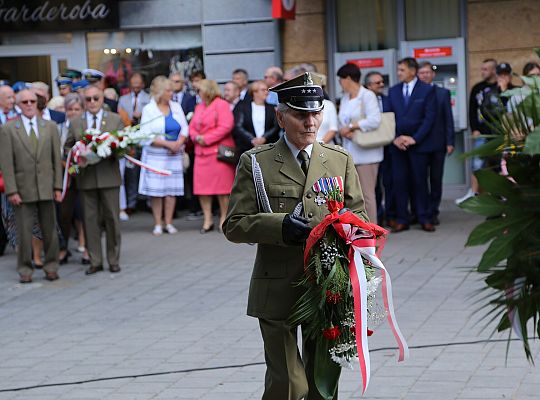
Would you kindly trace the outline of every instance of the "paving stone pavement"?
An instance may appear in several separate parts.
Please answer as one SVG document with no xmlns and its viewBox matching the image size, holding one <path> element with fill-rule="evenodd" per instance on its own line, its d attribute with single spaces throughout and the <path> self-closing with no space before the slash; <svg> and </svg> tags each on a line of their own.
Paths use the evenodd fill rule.
<svg viewBox="0 0 540 400">
<path fill-rule="evenodd" d="M 38 270 L 31 285 L 16 284 L 15 255 L 11 250 L 0 260 L 0 400 L 38 399 L 81 400 L 99 399 L 116 400 L 182 399 L 225 400 L 260 399 L 263 387 L 264 361 L 257 321 L 245 315 L 248 284 L 255 251 L 254 246 L 229 244 L 217 231 L 201 236 L 198 232 L 199 222 L 175 221 L 180 233 L 156 238 L 151 235 L 152 224 L 150 214 L 136 214 L 129 222 L 123 223 L 122 273 L 113 275 L 106 272 L 87 277 L 76 253 L 71 262 L 60 269 L 61 280 L 49 283 Z M 396 363 L 396 351 L 384 349 L 395 346 L 387 324 L 381 325 L 370 339 L 372 376 L 365 399 L 457 400 L 494 399 L 537 400 L 540 392 L 539 372 L 525 360 L 520 344 L 513 341 L 506 359 L 506 342 L 463 344 L 455 343 L 488 339 L 492 329 L 482 330 L 473 295 L 482 285 L 480 276 L 470 270 L 480 258 L 482 248 L 463 248 L 467 235 L 480 219 L 463 213 L 447 203 L 441 218 L 442 224 L 435 234 L 425 233 L 414 227 L 411 231 L 390 236 L 384 251 L 383 260 L 393 279 L 397 318 L 411 348 L 410 360 L 405 363 Z M 360 376 L 357 371 L 344 371 L 340 385 L 340 399 L 361 399 Z M 16 391 L 5 390 L 32 386 L 89 381 L 96 381 L 78 384 L 52 386 Z M 540 346 L 537 341 L 531 346 L 536 359 L 540 357 Z M 491 339 L 503 339 L 508 336 L 496 334 Z"/>
</svg>

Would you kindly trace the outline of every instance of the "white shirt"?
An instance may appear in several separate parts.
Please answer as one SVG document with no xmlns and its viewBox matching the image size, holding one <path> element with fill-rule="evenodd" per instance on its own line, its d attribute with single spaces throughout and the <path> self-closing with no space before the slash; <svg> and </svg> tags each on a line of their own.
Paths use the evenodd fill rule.
<svg viewBox="0 0 540 400">
<path fill-rule="evenodd" d="M 103 115 L 103 109 L 100 109 L 96 115 L 97 116 L 96 125 L 96 129 L 100 130 L 101 132 L 101 126 Z M 87 111 L 86 114 L 87 124 L 87 128 L 89 129 L 93 127 L 94 117 L 94 115 Z"/>
<path fill-rule="evenodd" d="M 350 123 L 355 122 L 359 125 L 361 132 L 367 132 L 378 128 L 381 122 L 381 113 L 376 95 L 372 91 L 361 86 L 357 96 L 351 99 L 349 98 L 349 94 L 345 93 L 341 100 L 339 114 L 339 119 L 340 127 L 347 127 Z M 355 165 L 378 163 L 383 160 L 383 147 L 368 149 L 364 149 L 349 139 L 343 138 L 343 147 L 352 155 Z"/>
<path fill-rule="evenodd" d="M 265 105 L 258 105 L 251 101 L 252 117 L 252 122 L 255 130 L 255 134 L 257 138 L 262 137 L 265 131 Z"/>
<path fill-rule="evenodd" d="M 408 97 L 410 97 L 415 86 L 418 80 L 418 79 L 416 76 L 413 80 L 408 83 L 403 82 L 403 89 L 402 87 L 404 97 L 408 95 Z"/>
<path fill-rule="evenodd" d="M 298 149 L 295 145 L 290 142 L 289 141 L 285 132 L 284 138 L 285 142 L 290 150 L 293 156 L 296 160 L 299 166 L 300 164 L 301 166 L 301 162 L 298 158 L 298 154 L 300 153 L 301 149 Z M 309 144 L 306 148 L 303 149 L 307 152 L 309 159 L 311 159 L 312 150 L 313 148 L 313 144 Z"/>
<path fill-rule="evenodd" d="M 30 123 L 32 123 L 32 127 L 37 137 L 39 138 L 39 136 L 37 120 L 36 116 L 35 116 L 31 119 L 28 118 L 22 114 L 21 113 L 21 118 L 27 134 L 29 137 L 31 128 Z"/>
<path fill-rule="evenodd" d="M 338 121 L 336 108 L 333 102 L 325 99 L 323 102 L 324 104 L 323 115 L 323 119 L 321 124 L 317 133 L 317 141 L 321 142 L 328 131 L 338 131 Z"/>
<path fill-rule="evenodd" d="M 42 112 L 42 116 L 41 114 L 42 119 L 49 121 L 51 121 L 51 116 L 48 108 L 45 108 Z"/>
<path fill-rule="evenodd" d="M 240 98 L 242 101 L 245 97 L 248 91 L 248 88 L 243 89 L 240 93 Z"/>
</svg>

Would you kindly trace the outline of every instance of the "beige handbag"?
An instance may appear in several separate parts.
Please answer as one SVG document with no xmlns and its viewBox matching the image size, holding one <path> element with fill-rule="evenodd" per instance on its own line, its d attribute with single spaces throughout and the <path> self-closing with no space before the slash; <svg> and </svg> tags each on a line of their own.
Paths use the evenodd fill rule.
<svg viewBox="0 0 540 400">
<path fill-rule="evenodd" d="M 381 122 L 378 128 L 372 131 L 364 132 L 357 128 L 353 133 L 352 141 L 362 148 L 370 149 L 378 147 L 382 147 L 392 143 L 395 137 L 395 116 L 393 112 L 383 112 L 381 115 Z"/>
</svg>

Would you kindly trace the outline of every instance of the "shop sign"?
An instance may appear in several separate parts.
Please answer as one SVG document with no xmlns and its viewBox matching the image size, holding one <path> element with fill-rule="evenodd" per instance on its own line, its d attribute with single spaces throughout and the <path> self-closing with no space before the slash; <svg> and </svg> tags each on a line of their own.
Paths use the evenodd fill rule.
<svg viewBox="0 0 540 400">
<path fill-rule="evenodd" d="M 8 32 L 19 31 L 68 31 L 102 29 L 117 29 L 119 25 L 118 1 L 90 0 L 0 0 L 0 31 Z"/>
<path fill-rule="evenodd" d="M 414 58 L 431 58 L 448 57 L 452 56 L 452 47 L 448 46 L 449 47 L 439 47 L 417 48 L 414 49 Z"/>
<path fill-rule="evenodd" d="M 294 0 L 272 0 L 272 18 L 279 19 L 295 19 L 295 15 L 296 1 Z"/>
<path fill-rule="evenodd" d="M 361 59 L 353 59 L 347 60 L 348 65 L 349 64 L 353 64 L 357 65 L 360 69 L 367 68 L 377 68 L 384 67 L 384 59 L 382 58 L 363 58 Z"/>
</svg>

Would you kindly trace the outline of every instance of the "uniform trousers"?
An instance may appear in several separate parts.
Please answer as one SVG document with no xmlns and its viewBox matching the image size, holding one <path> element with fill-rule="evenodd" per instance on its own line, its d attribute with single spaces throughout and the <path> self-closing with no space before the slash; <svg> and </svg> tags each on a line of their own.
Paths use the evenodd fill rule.
<svg viewBox="0 0 540 400">
<path fill-rule="evenodd" d="M 372 163 L 370 164 L 363 164 L 355 165 L 359 178 L 362 192 L 364 199 L 365 207 L 370 221 L 377 224 L 377 204 L 375 190 L 377 182 L 379 163 Z"/>
<path fill-rule="evenodd" d="M 99 267 L 103 266 L 102 246 L 101 239 L 102 225 L 105 228 L 106 238 L 107 260 L 110 267 L 119 265 L 119 261 L 121 240 L 119 216 L 119 187 L 81 190 L 83 213 L 84 227 L 86 239 L 86 244 L 90 259 L 90 263 L 92 267 Z"/>
<path fill-rule="evenodd" d="M 43 268 L 45 272 L 56 272 L 58 268 L 59 241 L 56 226 L 55 205 L 53 200 L 46 200 L 42 201 L 23 203 L 18 206 L 13 206 L 16 221 L 18 241 L 17 266 L 17 270 L 20 275 L 31 275 L 33 271 L 32 262 L 32 235 L 36 210 L 43 238 L 45 255 Z"/>
<path fill-rule="evenodd" d="M 259 323 L 264 344 L 265 358 L 267 368 L 265 376 L 265 389 L 261 400 L 323 400 L 316 388 L 314 380 L 315 343 L 304 336 L 302 356 L 300 354 L 297 343 L 297 328 L 292 328 L 283 321 L 259 319 Z M 334 400 L 338 398 L 336 393 Z"/>
</svg>

